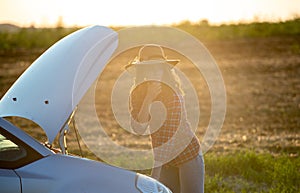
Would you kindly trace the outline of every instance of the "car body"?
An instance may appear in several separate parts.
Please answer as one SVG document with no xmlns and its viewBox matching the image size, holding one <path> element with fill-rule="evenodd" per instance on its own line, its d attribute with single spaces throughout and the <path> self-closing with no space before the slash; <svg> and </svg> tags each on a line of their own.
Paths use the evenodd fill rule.
<svg viewBox="0 0 300 193">
<path fill-rule="evenodd" d="M 49 143 L 52 144 L 56 136 L 60 134 L 62 139 L 78 103 L 104 68 L 107 62 L 117 47 L 118 41 L 118 34 L 109 28 L 101 26 L 91 26 L 79 30 L 67 36 L 52 46 L 33 63 L 19 78 L 3 97 L 0 102 L 0 181 L 1 193 L 42 193 L 56 193 L 60 192 L 85 193 L 89 192 L 110 193 L 149 193 L 172 193 L 169 189 L 156 180 L 144 175 L 96 161 L 65 154 L 64 144 L 60 141 L 62 153 L 56 153 L 46 146 L 30 136 L 4 118 L 8 116 L 17 116 L 31 120 L 38 124 L 46 133 Z"/>
</svg>

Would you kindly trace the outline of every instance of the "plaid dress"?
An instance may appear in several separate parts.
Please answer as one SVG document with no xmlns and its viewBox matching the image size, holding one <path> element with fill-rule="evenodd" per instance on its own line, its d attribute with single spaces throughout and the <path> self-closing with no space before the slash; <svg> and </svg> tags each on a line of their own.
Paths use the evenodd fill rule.
<svg viewBox="0 0 300 193">
<path fill-rule="evenodd" d="M 162 91 L 159 95 L 153 102 L 158 101 L 162 102 L 166 110 L 166 118 L 163 123 L 161 127 L 156 131 L 151 134 L 151 138 L 152 146 L 154 153 L 154 157 L 155 161 L 169 165 L 174 166 L 178 166 L 196 157 L 200 150 L 200 144 L 196 136 L 191 129 L 189 122 L 187 121 L 186 114 L 183 97 L 172 90 L 173 89 L 165 84 L 161 83 Z M 132 117 L 136 122 L 142 104 L 145 97 L 147 93 L 147 85 L 153 81 L 146 81 L 141 84 L 137 85 L 132 91 L 130 97 L 130 112 Z M 133 130 L 135 130 L 133 123 Z M 150 120 L 150 114 L 149 117 Z"/>
</svg>

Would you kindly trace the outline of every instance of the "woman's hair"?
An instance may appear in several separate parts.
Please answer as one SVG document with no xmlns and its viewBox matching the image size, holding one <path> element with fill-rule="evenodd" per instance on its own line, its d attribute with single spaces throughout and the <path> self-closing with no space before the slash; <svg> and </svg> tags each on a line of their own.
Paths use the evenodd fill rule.
<svg viewBox="0 0 300 193">
<path fill-rule="evenodd" d="M 174 68 L 172 70 L 171 68 L 171 73 L 174 79 L 175 83 L 175 88 L 177 88 L 181 95 L 184 96 L 185 93 L 184 92 L 182 89 L 180 77 L 179 77 Z"/>
</svg>

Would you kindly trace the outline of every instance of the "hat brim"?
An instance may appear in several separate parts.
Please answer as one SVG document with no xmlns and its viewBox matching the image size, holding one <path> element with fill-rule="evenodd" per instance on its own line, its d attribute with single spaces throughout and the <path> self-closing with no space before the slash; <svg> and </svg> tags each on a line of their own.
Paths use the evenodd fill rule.
<svg viewBox="0 0 300 193">
<path fill-rule="evenodd" d="M 164 60 L 157 60 L 141 61 L 134 61 L 125 66 L 125 68 L 126 70 L 131 67 L 138 65 L 150 65 L 156 62 L 163 62 L 169 64 L 174 67 L 176 65 L 180 62 L 180 60 L 172 59 L 168 59 Z"/>
</svg>

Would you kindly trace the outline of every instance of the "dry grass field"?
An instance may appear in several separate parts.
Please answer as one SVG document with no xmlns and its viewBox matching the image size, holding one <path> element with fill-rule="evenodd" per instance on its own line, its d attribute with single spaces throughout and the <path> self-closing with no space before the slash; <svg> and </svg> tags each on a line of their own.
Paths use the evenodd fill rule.
<svg viewBox="0 0 300 193">
<path fill-rule="evenodd" d="M 208 41 L 204 43 L 215 59 L 222 73 L 226 89 L 227 101 L 227 107 L 225 121 L 218 139 L 213 147 L 211 151 L 222 153 L 244 149 L 267 152 L 274 154 L 283 153 L 287 153 L 293 156 L 299 156 L 300 148 L 300 118 L 300 37 L 295 36 L 291 37 L 278 37 L 243 39 L 216 41 Z M 100 91 L 107 90 L 96 95 L 100 101 L 97 106 L 99 116 L 104 120 L 105 127 L 110 136 L 123 145 L 127 143 L 126 135 L 118 135 L 120 128 L 112 115 L 110 104 L 110 93 L 106 87 L 111 89 L 117 75 L 123 71 L 123 67 L 126 63 L 125 59 L 123 64 L 115 65 L 115 69 L 107 68 L 102 75 L 103 79 L 98 86 Z M 0 56 L 0 78 L 1 88 L 0 93 L 1 97 L 22 72 L 38 57 L 39 53 L 22 52 L 18 53 Z M 198 93 L 201 113 L 198 132 L 200 140 L 208 124 L 210 116 L 211 104 L 209 92 L 205 80 L 198 76 L 193 79 L 193 71 L 191 65 L 183 65 L 179 64 L 178 68 L 184 72 L 190 78 Z M 26 125 L 24 129 L 33 130 Z M 138 146 L 144 144 L 134 143 Z"/>
<path fill-rule="evenodd" d="M 300 36 L 274 36 L 272 37 L 243 38 L 223 40 L 212 40 L 203 42 L 216 61 L 223 76 L 227 94 L 226 116 L 218 139 L 205 157 L 206 161 L 206 191 L 211 192 L 299 192 L 299 177 L 300 129 Z M 149 138 L 130 138 L 114 119 L 111 107 L 111 90 L 117 75 L 124 71 L 123 67 L 133 54 L 114 66 L 106 68 L 100 78 L 100 82 L 97 87 L 96 104 L 97 112 L 108 135 L 116 142 L 123 146 L 138 148 L 149 148 Z M 34 52 L 24 51 L 11 53 L 0 54 L 0 97 L 4 94 L 23 71 L 40 55 L 41 51 Z M 201 139 L 209 122 L 211 107 L 210 97 L 207 85 L 203 77 L 194 75 L 195 72 L 190 64 L 186 65 L 179 64 L 178 68 L 189 77 L 198 94 L 201 114 L 197 135 Z M 8 118 L 36 138 L 43 142 L 47 140 L 42 130 L 32 122 L 17 118 Z M 68 140 L 70 144 L 69 148 L 72 153 L 79 154 L 74 130 L 71 128 Z M 100 160 L 93 155 L 81 140 L 84 156 Z M 242 152 L 249 152 L 249 150 L 258 154 L 245 154 Z M 228 169 L 228 164 L 231 164 L 231 170 Z"/>
</svg>

